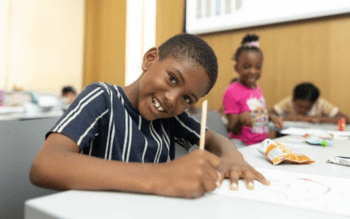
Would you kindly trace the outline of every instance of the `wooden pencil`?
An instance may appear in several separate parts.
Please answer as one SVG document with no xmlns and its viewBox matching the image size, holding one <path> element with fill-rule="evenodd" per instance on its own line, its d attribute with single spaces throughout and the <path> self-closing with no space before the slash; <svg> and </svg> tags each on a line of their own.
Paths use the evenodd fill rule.
<svg viewBox="0 0 350 219">
<path fill-rule="evenodd" d="M 206 99 L 202 104 L 202 116 L 201 121 L 200 138 L 200 147 L 198 147 L 202 150 L 204 150 L 205 136 L 206 125 L 207 119 L 207 105 L 208 101 Z"/>
</svg>

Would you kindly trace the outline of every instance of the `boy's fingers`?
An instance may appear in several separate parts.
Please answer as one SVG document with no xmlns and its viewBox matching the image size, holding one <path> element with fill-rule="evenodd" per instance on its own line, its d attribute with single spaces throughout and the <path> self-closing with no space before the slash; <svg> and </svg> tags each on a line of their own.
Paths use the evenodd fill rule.
<svg viewBox="0 0 350 219">
<path fill-rule="evenodd" d="M 259 181 L 260 182 L 265 185 L 270 185 L 270 181 L 265 178 L 262 174 L 255 170 L 253 172 L 249 172 L 247 173 L 248 177 L 252 177 Z"/>
<path fill-rule="evenodd" d="M 208 166 L 207 170 L 209 175 L 216 183 L 216 184 L 220 183 L 220 176 L 221 174 L 214 168 L 210 166 Z"/>
<path fill-rule="evenodd" d="M 217 175 L 219 176 L 218 181 L 218 187 L 220 187 L 222 183 L 222 181 L 223 181 L 225 177 L 227 172 L 227 168 L 224 167 L 224 165 L 220 165 L 217 169 Z"/>
<path fill-rule="evenodd" d="M 246 182 L 247 189 L 254 189 L 254 174 L 250 171 L 245 171 L 243 174 L 244 178 Z"/>
<path fill-rule="evenodd" d="M 236 171 L 230 171 L 229 175 L 230 181 L 230 190 L 236 191 L 238 189 L 239 173 Z"/>
<path fill-rule="evenodd" d="M 205 191 L 211 191 L 215 190 L 218 186 L 218 182 L 217 184 L 218 181 L 212 178 L 211 176 L 207 175 L 202 182 L 202 185 Z"/>
<path fill-rule="evenodd" d="M 246 184 L 247 189 L 251 190 L 254 189 L 254 185 L 253 178 L 245 178 Z"/>
<path fill-rule="evenodd" d="M 218 168 L 222 163 L 221 159 L 217 156 L 209 152 L 205 151 L 203 151 L 211 166 L 215 168 Z"/>
<path fill-rule="evenodd" d="M 225 177 L 227 174 L 228 167 L 224 165 L 220 165 L 217 169 L 219 175 L 220 173 L 221 180 L 220 178 L 221 182 Z"/>
</svg>

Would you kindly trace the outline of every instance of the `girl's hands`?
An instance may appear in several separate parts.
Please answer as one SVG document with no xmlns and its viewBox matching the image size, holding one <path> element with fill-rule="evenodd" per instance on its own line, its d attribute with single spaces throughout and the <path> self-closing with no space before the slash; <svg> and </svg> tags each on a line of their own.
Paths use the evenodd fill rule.
<svg viewBox="0 0 350 219">
<path fill-rule="evenodd" d="M 243 112 L 240 116 L 240 121 L 243 125 L 251 127 L 255 126 L 254 125 L 253 116 L 252 118 L 251 113 L 247 112 Z"/>
<path fill-rule="evenodd" d="M 218 168 L 222 163 L 220 158 L 213 154 L 199 149 L 168 163 L 160 164 L 158 165 L 159 171 L 158 177 L 158 182 L 155 190 L 155 194 L 168 196 L 190 198 L 196 198 L 202 196 L 207 192 L 215 190 L 221 183 L 223 179 L 220 175 Z"/>
</svg>

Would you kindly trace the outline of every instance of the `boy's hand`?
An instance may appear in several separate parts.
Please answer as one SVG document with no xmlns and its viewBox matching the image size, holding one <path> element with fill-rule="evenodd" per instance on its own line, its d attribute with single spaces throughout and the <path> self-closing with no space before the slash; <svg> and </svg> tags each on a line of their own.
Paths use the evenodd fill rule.
<svg viewBox="0 0 350 219">
<path fill-rule="evenodd" d="M 202 196 L 207 192 L 215 190 L 222 181 L 222 177 L 217 169 L 221 164 L 221 159 L 215 155 L 204 150 L 195 150 L 187 155 L 165 164 L 159 164 L 160 170 L 159 181 L 155 193 L 160 195 L 189 198 L 196 198 Z"/>
<path fill-rule="evenodd" d="M 299 115 L 295 114 L 296 115 L 291 115 L 287 117 L 286 116 L 286 120 L 291 121 L 304 121 L 304 119 L 303 115 Z"/>
<path fill-rule="evenodd" d="M 221 158 L 223 164 L 219 168 L 222 175 L 230 179 L 230 189 L 236 191 L 238 188 L 238 183 L 239 179 L 245 179 L 246 185 L 248 189 L 254 189 L 254 180 L 259 180 L 262 184 L 266 185 L 270 185 L 270 181 L 267 180 L 262 174 L 257 171 L 245 161 L 242 156 L 242 158 L 228 159 L 230 158 Z"/>
<path fill-rule="evenodd" d="M 283 121 L 283 117 L 279 116 L 271 116 L 271 120 L 274 124 L 275 128 L 279 129 L 283 129 L 284 127 Z"/>
<path fill-rule="evenodd" d="M 320 122 L 320 118 L 318 117 L 313 117 L 307 116 L 309 117 L 305 117 L 304 121 L 310 122 L 313 123 L 319 123 Z"/>
<path fill-rule="evenodd" d="M 251 115 L 251 113 L 247 112 L 243 112 L 240 116 L 240 122 L 244 125 L 251 127 L 253 127 L 254 123 L 253 119 Z"/>
<path fill-rule="evenodd" d="M 222 162 L 218 169 L 222 178 L 221 177 L 220 182 L 225 178 L 230 178 L 230 187 L 233 191 L 238 189 L 238 179 L 245 179 L 246 183 L 248 189 L 254 189 L 254 180 L 258 180 L 265 185 L 270 185 L 270 182 L 261 174 L 257 171 L 245 161 L 243 156 L 237 149 L 233 142 L 226 137 L 218 134 L 208 129 L 206 136 L 207 143 L 206 145 L 206 149 L 211 152 L 218 155 Z"/>
</svg>

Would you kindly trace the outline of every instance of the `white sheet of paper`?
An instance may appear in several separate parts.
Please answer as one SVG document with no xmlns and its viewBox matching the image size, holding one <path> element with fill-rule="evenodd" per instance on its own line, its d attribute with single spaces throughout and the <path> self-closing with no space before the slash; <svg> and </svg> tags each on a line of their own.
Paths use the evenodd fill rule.
<svg viewBox="0 0 350 219">
<path fill-rule="evenodd" d="M 291 135 L 299 135 L 301 136 L 305 134 L 310 134 L 319 135 L 332 134 L 334 135 L 334 139 L 345 140 L 349 140 L 350 136 L 350 131 L 335 131 L 318 129 L 314 129 L 310 128 L 311 129 L 305 128 L 300 128 L 290 127 L 281 131 L 282 134 Z"/>
<path fill-rule="evenodd" d="M 350 216 L 350 210 L 348 206 L 350 195 L 350 179 L 346 179 L 317 175 L 305 174 L 290 172 L 257 168 L 257 170 L 272 182 L 270 186 L 266 186 L 257 181 L 254 182 L 255 188 L 254 190 L 248 190 L 243 180 L 239 180 L 239 187 L 237 191 L 233 191 L 229 189 L 229 180 L 225 179 L 221 187 L 212 192 L 213 194 L 220 195 L 229 196 L 257 201 L 267 202 L 282 205 L 335 214 L 340 215 Z"/>
</svg>

